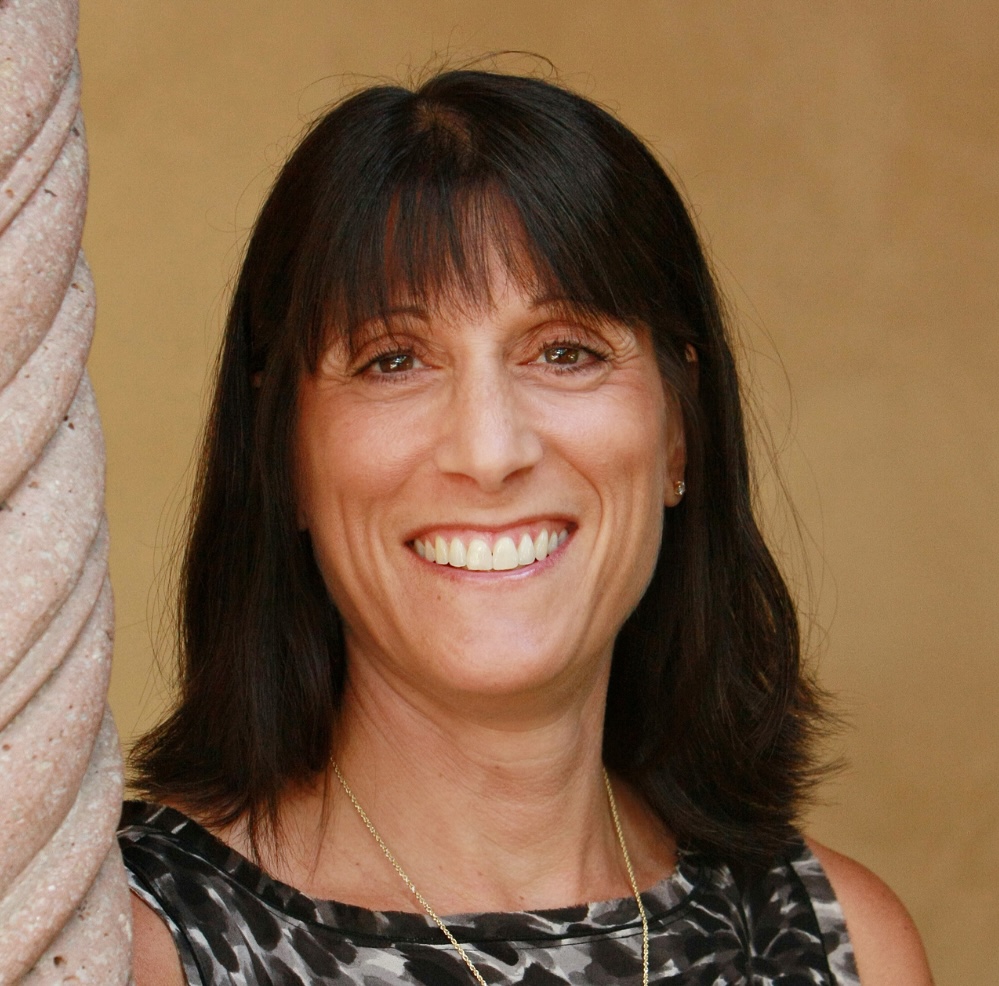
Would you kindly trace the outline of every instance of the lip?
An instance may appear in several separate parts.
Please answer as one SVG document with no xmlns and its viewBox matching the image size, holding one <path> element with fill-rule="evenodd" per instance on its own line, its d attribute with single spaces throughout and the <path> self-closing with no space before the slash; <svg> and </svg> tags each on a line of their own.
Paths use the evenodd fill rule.
<svg viewBox="0 0 999 986">
<path fill-rule="evenodd" d="M 456 537 L 467 543 L 474 538 L 484 540 L 491 550 L 501 537 L 510 537 L 517 544 L 525 532 L 534 540 L 542 530 L 566 530 L 570 536 L 575 532 L 577 525 L 574 521 L 564 515 L 546 514 L 534 518 L 507 523 L 490 525 L 458 524 L 449 523 L 424 525 L 408 534 L 404 539 L 405 543 L 410 546 L 419 538 L 434 540 L 438 535 L 448 541 Z"/>
</svg>

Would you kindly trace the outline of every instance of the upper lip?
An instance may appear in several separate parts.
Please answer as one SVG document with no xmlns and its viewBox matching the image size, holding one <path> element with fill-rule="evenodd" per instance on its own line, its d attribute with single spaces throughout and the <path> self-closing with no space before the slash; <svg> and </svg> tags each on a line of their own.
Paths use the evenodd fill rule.
<svg viewBox="0 0 999 986">
<path fill-rule="evenodd" d="M 421 537 L 435 536 L 457 537 L 464 539 L 475 537 L 486 539 L 497 538 L 509 535 L 513 531 L 517 531 L 527 528 L 549 528 L 554 527 L 559 530 L 576 527 L 575 522 L 563 513 L 542 513 L 510 520 L 493 521 L 486 524 L 457 521 L 446 521 L 420 524 L 403 537 L 408 542 Z"/>
</svg>

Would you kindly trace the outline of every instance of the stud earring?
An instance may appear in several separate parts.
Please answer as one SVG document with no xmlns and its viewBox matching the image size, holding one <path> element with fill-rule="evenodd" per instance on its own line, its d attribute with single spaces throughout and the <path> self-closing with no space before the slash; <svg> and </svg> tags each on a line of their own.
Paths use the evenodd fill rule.
<svg viewBox="0 0 999 986">
<path fill-rule="evenodd" d="M 674 484 L 674 490 L 677 496 L 682 498 L 686 491 L 686 483 L 682 480 L 677 480 Z"/>
</svg>

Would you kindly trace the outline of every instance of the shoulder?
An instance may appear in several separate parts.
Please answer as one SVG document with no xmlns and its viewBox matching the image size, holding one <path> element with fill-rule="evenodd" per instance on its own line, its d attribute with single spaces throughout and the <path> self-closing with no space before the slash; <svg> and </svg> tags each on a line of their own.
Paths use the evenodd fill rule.
<svg viewBox="0 0 999 986">
<path fill-rule="evenodd" d="M 135 986 L 184 986 L 187 981 L 184 975 L 179 955 L 171 933 L 160 916 L 133 893 L 131 897 L 133 933 L 133 977 Z"/>
<path fill-rule="evenodd" d="M 129 800 L 124 806 L 117 834 L 126 868 L 150 888 L 162 884 L 182 891 L 185 882 L 208 878 L 228 871 L 237 865 L 233 850 L 190 815 L 171 805 Z"/>
<path fill-rule="evenodd" d="M 883 881 L 859 863 L 812 840 L 806 839 L 807 844 L 822 866 L 841 906 L 856 957 L 858 969 L 863 986 L 932 986 L 932 980 L 924 949 L 916 927 L 901 901 Z"/>
<path fill-rule="evenodd" d="M 184 986 L 188 980 L 174 934 L 168 925 L 165 914 L 182 926 L 185 916 L 185 897 L 192 882 L 197 882 L 207 865 L 189 839 L 197 843 L 198 826 L 185 816 L 168 806 L 128 800 L 124 805 L 118 832 L 118 841 L 131 889 L 133 974 L 135 986 Z"/>
</svg>

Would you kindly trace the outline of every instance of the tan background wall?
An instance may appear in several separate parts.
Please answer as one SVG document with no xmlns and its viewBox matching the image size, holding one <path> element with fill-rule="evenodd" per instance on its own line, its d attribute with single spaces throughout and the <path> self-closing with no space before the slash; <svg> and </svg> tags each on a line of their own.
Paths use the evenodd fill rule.
<svg viewBox="0 0 999 986">
<path fill-rule="evenodd" d="M 810 821 L 814 834 L 871 865 L 893 884 L 918 919 L 940 986 L 979 982 L 990 973 L 999 917 L 999 751 L 997 654 L 999 419 L 997 414 L 999 239 L 999 21 L 989 0 L 903 5 L 855 0 L 835 4 L 685 0 L 463 0 L 297 0 L 241 2 L 83 0 L 81 48 L 93 177 L 85 248 L 97 278 L 99 315 L 91 367 L 106 427 L 118 637 L 112 701 L 125 739 L 153 721 L 165 692 L 150 663 L 171 530 L 185 500 L 189 465 L 227 289 L 255 209 L 294 135 L 320 106 L 372 76 L 404 77 L 441 53 L 458 60 L 490 49 L 527 48 L 551 57 L 564 80 L 614 109 L 675 165 L 697 214 L 733 307 L 760 413 L 782 448 L 782 466 L 807 529 L 822 679 L 840 694 L 852 726 L 839 745 L 852 762 Z"/>
</svg>

